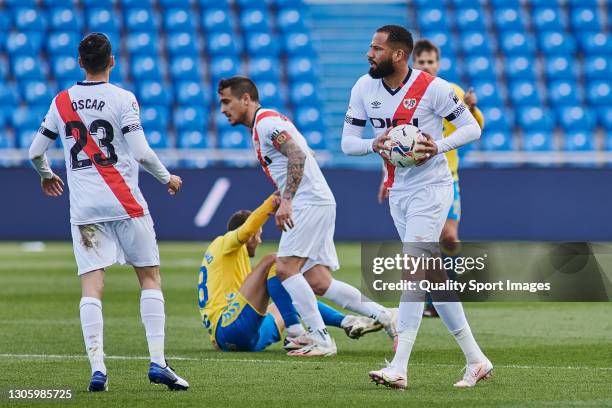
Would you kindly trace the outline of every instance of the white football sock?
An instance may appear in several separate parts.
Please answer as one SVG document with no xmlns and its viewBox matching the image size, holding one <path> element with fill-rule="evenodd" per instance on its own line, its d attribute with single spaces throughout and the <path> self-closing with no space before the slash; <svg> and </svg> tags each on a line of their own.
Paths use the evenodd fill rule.
<svg viewBox="0 0 612 408">
<path fill-rule="evenodd" d="M 103 324 L 102 305 L 99 299 L 91 297 L 82 297 L 80 303 L 80 318 L 86 349 L 91 366 L 92 374 L 98 370 L 104 374 L 108 373 L 104 362 L 103 339 Z"/>
<path fill-rule="evenodd" d="M 401 298 L 398 314 L 397 330 L 398 334 L 398 346 L 394 357 L 390 365 L 397 371 L 403 374 L 407 373 L 407 368 L 410 356 L 420 325 L 424 308 L 424 292 L 420 291 L 403 291 Z"/>
<path fill-rule="evenodd" d="M 291 337 L 297 337 L 305 333 L 307 333 L 301 324 L 295 324 L 286 328 L 287 335 Z"/>
<path fill-rule="evenodd" d="M 322 337 L 331 343 L 331 337 L 325 334 L 325 326 L 317 305 L 316 297 L 312 289 L 301 273 L 299 273 L 282 281 L 282 285 L 290 295 L 293 304 L 305 325 L 310 332 L 324 331 Z"/>
<path fill-rule="evenodd" d="M 461 302 L 433 302 L 437 312 L 449 330 L 454 336 L 457 342 L 465 355 L 467 364 L 472 364 L 486 361 L 486 357 L 482 352 L 475 339 L 468 324 Z"/>
<path fill-rule="evenodd" d="M 142 321 L 145 328 L 146 335 L 151 361 L 163 367 L 167 366 L 166 365 L 164 354 L 164 340 L 165 336 L 164 331 L 165 323 L 164 300 L 161 290 L 146 289 L 141 292 L 140 308 Z"/>
<path fill-rule="evenodd" d="M 362 295 L 358 289 L 344 282 L 332 279 L 331 283 L 323 297 L 332 301 L 341 307 L 377 320 L 384 324 L 388 324 L 391 319 L 391 315 L 384 307 Z"/>
</svg>

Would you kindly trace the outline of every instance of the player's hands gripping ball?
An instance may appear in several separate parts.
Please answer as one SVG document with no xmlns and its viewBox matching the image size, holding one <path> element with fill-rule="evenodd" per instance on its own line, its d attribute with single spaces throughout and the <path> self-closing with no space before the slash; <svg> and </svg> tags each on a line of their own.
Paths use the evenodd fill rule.
<svg viewBox="0 0 612 408">
<path fill-rule="evenodd" d="M 387 160 L 389 159 L 389 154 L 388 152 L 389 148 L 387 143 L 390 139 L 389 133 L 394 127 L 390 127 L 383 133 L 374 139 L 372 146 L 373 150 Z"/>
<path fill-rule="evenodd" d="M 276 212 L 275 219 L 276 225 L 278 229 L 282 231 L 286 231 L 294 227 L 294 224 L 292 218 L 292 200 L 283 198 Z"/>
<path fill-rule="evenodd" d="M 428 133 L 421 132 L 421 136 L 419 137 L 417 146 L 415 148 L 415 153 L 422 153 L 423 155 L 417 158 L 415 156 L 416 166 L 419 166 L 423 164 L 438 153 L 438 148 L 432 137 Z"/>
<path fill-rule="evenodd" d="M 168 189 L 168 193 L 171 195 L 176 195 L 180 190 L 182 186 L 182 180 L 179 176 L 175 175 L 171 175 L 170 178 L 169 182 L 167 184 Z"/>
<path fill-rule="evenodd" d="M 41 180 L 41 186 L 44 193 L 49 196 L 56 197 L 61 196 L 63 192 L 63 187 L 64 183 L 60 177 L 54 174 L 51 178 L 47 179 L 43 178 Z"/>
</svg>

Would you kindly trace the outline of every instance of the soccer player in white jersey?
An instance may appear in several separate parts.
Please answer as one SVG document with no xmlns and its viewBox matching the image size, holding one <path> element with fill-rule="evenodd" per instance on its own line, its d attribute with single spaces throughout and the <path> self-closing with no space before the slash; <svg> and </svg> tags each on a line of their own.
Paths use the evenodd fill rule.
<svg viewBox="0 0 612 408">
<path fill-rule="evenodd" d="M 276 264 L 278 277 L 289 294 L 296 309 L 307 327 L 312 343 L 287 354 L 297 356 L 336 355 L 336 346 L 326 329 L 317 305 L 315 293 L 324 297 L 345 308 L 370 317 L 385 328 L 390 335 L 394 334 L 393 327 L 393 312 L 378 304 L 363 297 L 358 289 L 332 278 L 331 271 L 339 268 L 333 237 L 335 225 L 335 199 L 304 137 L 286 117 L 275 111 L 260 106 L 257 88 L 251 80 L 245 77 L 234 77 L 220 81 L 218 88 L 221 109 L 231 125 L 243 125 L 251 129 L 253 142 L 258 159 L 264 171 L 280 192 L 281 200 L 275 216 L 276 226 L 283 231 L 278 247 Z"/>
<path fill-rule="evenodd" d="M 62 140 L 70 192 L 70 212 L 73 246 L 82 288 L 82 297 L 80 303 L 80 317 L 86 349 L 91 365 L 92 375 L 88 391 L 105 391 L 108 387 L 107 370 L 104 361 L 102 300 L 105 268 L 117 263 L 128 263 L 133 266 L 141 286 L 140 309 L 151 359 L 148 375 L 151 382 L 166 385 L 173 390 L 185 390 L 190 385 L 169 367 L 164 358 L 164 338 L 165 314 L 159 267 L 159 255 L 153 223 L 145 200 L 138 186 L 139 163 L 159 181 L 167 186 L 170 195 L 174 195 L 181 189 L 181 178 L 170 174 L 149 146 L 140 123 L 138 103 L 132 93 L 108 83 L 110 72 L 114 64 L 110 42 L 104 34 L 93 33 L 86 36 L 79 44 L 79 63 L 86 73 L 86 79 L 59 93 L 53 100 L 46 116 L 30 147 L 29 156 L 40 176 L 43 192 L 51 197 L 63 194 L 63 181 L 50 168 L 45 153 L 58 137 Z"/>
<path fill-rule="evenodd" d="M 407 254 L 414 256 L 440 256 L 436 245 L 453 199 L 453 182 L 444 153 L 479 138 L 481 131 L 475 119 L 460 101 L 448 82 L 407 66 L 413 47 L 412 35 L 401 26 L 389 25 L 379 28 L 373 36 L 367 56 L 370 66 L 369 73 L 361 77 L 353 87 L 342 136 L 342 149 L 345 154 L 358 156 L 376 152 L 383 156 L 390 129 L 398 124 L 409 123 L 420 128 L 423 134 L 418 150 L 425 154 L 416 168 L 396 168 L 387 162 L 387 176 L 386 185 L 390 191 L 389 201 L 391 214 Z M 399 310 L 398 327 L 398 346 L 393 360 L 385 369 L 369 372 L 373 382 L 402 390 L 407 384 L 407 368 L 410 355 L 422 317 L 424 293 L 407 291 L 402 294 Z M 441 318 L 465 354 L 467 367 L 463 379 L 456 383 L 455 387 L 472 387 L 480 380 L 489 376 L 493 367 L 474 339 L 460 302 L 436 301 L 436 295 L 432 293 L 434 304 Z M 456 126 L 456 131 L 443 139 L 443 118 Z M 374 128 L 375 139 L 361 138 L 368 119 Z"/>
</svg>

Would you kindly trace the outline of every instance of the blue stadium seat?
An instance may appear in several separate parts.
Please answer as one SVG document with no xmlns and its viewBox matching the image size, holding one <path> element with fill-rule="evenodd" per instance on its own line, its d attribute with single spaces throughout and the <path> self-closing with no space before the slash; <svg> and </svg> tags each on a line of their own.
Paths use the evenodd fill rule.
<svg viewBox="0 0 612 408">
<path fill-rule="evenodd" d="M 481 55 L 489 57 L 493 56 L 492 55 L 492 50 L 491 45 L 488 39 L 483 32 L 475 31 L 469 31 L 460 33 L 460 40 L 461 48 L 462 52 L 466 55 Z"/>
<path fill-rule="evenodd" d="M 189 8 L 181 9 L 183 8 L 171 8 L 164 11 L 163 15 L 164 27 L 169 32 L 185 32 L 196 33 L 196 23 L 194 15 Z"/>
<path fill-rule="evenodd" d="M 598 124 L 608 131 L 612 130 L 612 104 L 607 106 L 601 106 L 597 108 Z M 1 97 L 1 90 L 0 92 L 0 99 Z"/>
<path fill-rule="evenodd" d="M 206 129 L 201 130 L 191 130 L 179 132 L 178 137 L 178 148 L 184 148 L 189 149 L 196 148 L 194 149 L 208 148 L 209 146 Z"/>
<path fill-rule="evenodd" d="M 124 10 L 132 8 L 142 8 L 153 9 L 153 0 L 120 0 L 121 6 Z"/>
<path fill-rule="evenodd" d="M 140 107 L 140 115 L 141 121 L 143 128 L 147 131 L 157 130 L 162 131 L 166 131 L 169 123 L 169 109 L 165 106 L 145 106 Z"/>
<path fill-rule="evenodd" d="M 87 28 L 89 32 L 101 32 L 105 33 L 110 32 L 120 32 L 120 16 L 114 13 L 112 9 L 106 8 L 97 8 L 86 9 L 86 14 Z"/>
<path fill-rule="evenodd" d="M 176 102 L 180 105 L 188 106 L 209 105 L 211 100 L 211 96 L 209 90 L 198 81 L 178 81 L 174 83 L 175 96 Z"/>
<path fill-rule="evenodd" d="M 215 86 L 220 79 L 224 78 L 228 78 L 237 75 L 239 75 L 242 71 L 241 63 L 239 59 L 235 57 L 226 56 L 222 57 L 218 57 L 211 60 L 210 69 L 210 73 L 212 81 Z"/>
<path fill-rule="evenodd" d="M 577 65 L 575 61 L 572 57 L 563 55 L 548 56 L 544 62 L 544 73 L 549 80 L 572 79 L 576 77 L 576 71 Z"/>
<path fill-rule="evenodd" d="M 516 80 L 509 83 L 508 88 L 510 100 L 514 106 L 542 105 L 542 100 L 535 85 L 535 82 L 526 80 Z"/>
<path fill-rule="evenodd" d="M 307 142 L 309 147 L 314 150 L 323 150 L 327 148 L 325 138 L 323 133 L 319 130 L 307 130 L 301 132 L 305 138 Z"/>
<path fill-rule="evenodd" d="M 202 10 L 213 7 L 220 7 L 229 8 L 231 1 L 229 0 L 195 0 L 199 5 Z"/>
<path fill-rule="evenodd" d="M 522 136 L 524 150 L 529 151 L 551 151 L 555 150 L 553 134 L 551 132 L 535 131 L 529 131 L 523 133 L 523 138 Z"/>
<path fill-rule="evenodd" d="M 125 22 L 126 26 L 130 31 L 137 32 L 146 32 L 157 33 L 157 26 L 154 15 L 152 9 L 146 8 L 137 7 L 128 9 L 124 12 L 125 16 Z"/>
<path fill-rule="evenodd" d="M 506 32 L 500 33 L 500 41 L 501 51 L 506 55 L 532 55 L 535 50 L 535 43 L 533 39 L 530 35 L 523 32 L 517 32 L 519 31 L 511 32 Z"/>
<path fill-rule="evenodd" d="M 521 79 L 530 80 L 535 82 L 535 68 L 533 62 L 533 60 L 524 56 L 511 56 L 506 58 L 505 68 L 505 72 L 509 79 Z"/>
<path fill-rule="evenodd" d="M 0 111 L 5 112 L 9 112 L 13 110 L 19 103 L 19 94 L 15 86 L 4 82 L 0 82 Z"/>
<path fill-rule="evenodd" d="M 446 31 L 428 31 L 426 32 L 422 32 L 422 37 L 427 38 L 440 49 L 441 57 L 448 56 L 454 57 L 455 53 L 455 48 L 453 43 L 451 40 L 451 36 L 450 32 Z"/>
<path fill-rule="evenodd" d="M 167 136 L 167 132 L 158 130 L 159 129 L 154 129 L 150 131 L 143 128 L 145 132 L 146 139 L 151 148 L 156 149 L 164 149 L 169 147 L 169 141 Z"/>
<path fill-rule="evenodd" d="M 296 8 L 285 8 L 279 10 L 277 14 L 276 25 L 279 31 L 284 32 L 300 31 L 304 31 L 306 27 L 305 26 L 303 11 Z"/>
<path fill-rule="evenodd" d="M 263 32 L 257 33 L 252 32 L 252 33 L 246 35 L 246 50 L 248 55 L 259 56 L 278 56 L 280 49 L 279 51 L 278 41 L 274 38 L 272 34 Z"/>
<path fill-rule="evenodd" d="M 139 55 L 132 58 L 131 63 L 131 70 L 133 78 L 138 81 L 145 80 L 162 80 L 162 74 L 159 66 L 158 59 L 154 57 L 145 55 Z"/>
<path fill-rule="evenodd" d="M 191 7 L 192 0 L 158 0 L 159 5 L 163 8 L 166 9 L 173 7 L 178 7 L 188 9 Z"/>
<path fill-rule="evenodd" d="M 295 32 L 293 33 L 289 33 L 284 36 L 284 48 L 286 53 L 290 56 L 309 56 L 314 55 L 314 52 L 310 37 L 306 32 Z"/>
<path fill-rule="evenodd" d="M 168 53 L 172 56 L 185 55 L 189 56 L 193 56 L 198 55 L 199 52 L 198 47 L 196 42 L 198 37 L 194 34 L 187 32 L 174 32 L 168 34 L 167 41 L 167 45 Z"/>
<path fill-rule="evenodd" d="M 577 34 L 581 50 L 588 55 L 612 55 L 612 40 L 608 34 L 602 33 L 585 32 L 583 33 L 579 33 Z"/>
<path fill-rule="evenodd" d="M 565 29 L 566 25 L 561 16 L 561 12 L 559 6 L 553 7 L 539 7 L 532 10 L 531 15 L 533 24 L 536 30 L 540 32 L 549 31 L 561 31 Z"/>
<path fill-rule="evenodd" d="M 69 81 L 75 82 L 84 77 L 84 73 L 79 66 L 78 62 L 77 57 L 73 56 L 57 56 L 52 58 L 51 63 L 52 71 L 55 77 L 59 81 Z"/>
<path fill-rule="evenodd" d="M 609 57 L 603 56 L 593 56 L 584 59 L 584 75 L 587 80 L 602 79 L 608 79 L 612 78 L 612 62 Z"/>
<path fill-rule="evenodd" d="M 441 8 L 427 8 L 423 9 L 417 10 L 417 21 L 420 31 L 429 31 L 440 30 L 441 27 L 448 27 L 447 19 L 445 10 Z"/>
<path fill-rule="evenodd" d="M 294 57 L 287 60 L 287 76 L 289 81 L 308 80 L 314 81 L 317 77 L 312 59 L 307 57 Z"/>
<path fill-rule="evenodd" d="M 229 32 L 216 32 L 206 36 L 208 53 L 213 56 L 228 55 L 233 56 L 237 56 L 241 51 L 241 43 L 234 37 L 233 33 Z"/>
<path fill-rule="evenodd" d="M 513 150 L 512 132 L 505 130 L 494 130 L 485 132 L 481 137 L 481 146 L 483 150 L 488 151 L 506 151 Z"/>
<path fill-rule="evenodd" d="M 38 60 L 30 56 L 18 56 L 11 59 L 12 71 L 17 80 L 44 80 L 44 74 L 40 64 Z"/>
<path fill-rule="evenodd" d="M 50 23 L 49 26 L 50 30 L 55 31 L 73 31 L 79 34 L 82 32 L 83 26 L 82 14 L 73 8 L 63 7 L 54 7 L 48 11 Z"/>
<path fill-rule="evenodd" d="M 609 80 L 598 80 L 589 82 L 586 87 L 587 99 L 590 104 L 594 106 L 612 105 L 612 89 Z"/>
<path fill-rule="evenodd" d="M 595 147 L 594 138 L 591 132 L 579 130 L 579 127 L 565 132 L 563 146 L 565 151 L 591 151 L 596 150 Z"/>
<path fill-rule="evenodd" d="M 259 7 L 262 8 L 267 7 L 270 2 L 270 0 L 237 0 L 233 1 L 238 5 L 240 9 L 251 8 L 255 8 Z"/>
<path fill-rule="evenodd" d="M 278 59 L 264 56 L 259 57 L 253 57 L 249 59 L 248 68 L 248 76 L 256 82 L 261 80 L 268 81 L 279 81 L 280 75 L 280 65 Z M 304 66 L 297 66 L 302 59 L 300 58 L 296 58 L 288 61 L 287 68 L 287 73 L 290 80 L 292 80 L 297 71 L 308 71 Z M 307 78 L 308 74 L 304 73 Z"/>
<path fill-rule="evenodd" d="M 428 8 L 432 8 L 441 9 L 445 7 L 445 2 L 442 0 L 415 0 L 412 2 L 414 5 L 416 10 L 422 10 Z"/>
<path fill-rule="evenodd" d="M 37 0 L 7 0 L 3 1 L 4 5 L 9 9 L 11 9 L 17 7 L 30 7 L 34 8 L 37 7 Z"/>
<path fill-rule="evenodd" d="M 13 10 L 14 14 L 14 19 L 15 29 L 19 32 L 45 32 L 47 29 L 47 23 L 46 14 L 41 10 L 34 7 L 18 7 Z"/>
<path fill-rule="evenodd" d="M 158 36 L 155 32 L 131 32 L 127 34 L 126 41 L 127 52 L 132 56 L 141 55 L 146 55 L 156 57 L 160 50 L 160 44 Z"/>
<path fill-rule="evenodd" d="M 494 18 L 495 24 L 498 30 L 505 31 L 520 31 L 525 29 L 525 16 L 520 12 L 520 8 L 510 7 L 503 7 L 501 8 L 496 8 L 494 12 Z"/>
<path fill-rule="evenodd" d="M 32 41 L 30 35 L 22 32 L 10 32 L 7 37 L 6 35 L 4 47 L 9 55 L 10 56 L 34 56 L 40 51 Z"/>
<path fill-rule="evenodd" d="M 84 7 L 86 9 L 93 7 L 103 7 L 109 9 L 113 7 L 115 0 L 81 0 L 80 2 Z"/>
<path fill-rule="evenodd" d="M 460 70 L 460 66 L 457 63 L 457 59 L 448 57 L 443 55 L 440 59 L 440 68 L 438 72 L 438 76 L 441 77 L 450 82 L 454 82 L 455 83 L 460 82 L 460 76 L 464 73 Z"/>
<path fill-rule="evenodd" d="M 15 148 L 16 146 L 15 139 L 11 137 L 7 134 L 4 131 L 0 130 L 0 149 L 8 149 Z M 4 118 L 2 121 L 2 125 L 0 129 L 4 129 L 5 125 L 4 122 Z"/>
<path fill-rule="evenodd" d="M 276 7 L 281 8 L 291 7 L 293 8 L 304 9 L 306 6 L 304 0 L 274 0 Z"/>
<path fill-rule="evenodd" d="M 570 19 L 572 28 L 575 32 L 588 31 L 598 31 L 602 29 L 602 23 L 598 15 L 598 11 L 597 7 L 593 8 L 587 7 L 580 7 L 578 8 L 573 8 L 570 12 Z"/>
<path fill-rule="evenodd" d="M 587 7 L 592 9 L 596 9 L 599 5 L 597 0 L 568 0 L 567 2 L 571 8 L 572 9 L 580 7 Z"/>
<path fill-rule="evenodd" d="M 78 48 L 80 40 L 79 36 L 76 32 L 72 32 L 55 32 L 47 36 L 46 43 L 46 47 L 47 53 L 51 56 L 63 55 L 70 56 L 78 55 Z"/>
<path fill-rule="evenodd" d="M 498 106 L 498 107 L 503 105 L 503 101 L 500 94 L 501 85 L 497 81 L 493 80 L 478 80 L 472 84 L 473 89 L 478 98 L 478 105 L 481 106 Z"/>
<path fill-rule="evenodd" d="M 167 106 L 171 104 L 171 93 L 169 88 L 169 84 L 159 81 L 140 81 L 137 85 L 137 94 L 139 102 L 144 105 L 148 105 Z"/>
<path fill-rule="evenodd" d="M 178 56 L 171 59 L 170 64 L 170 74 L 173 80 L 185 80 L 202 81 L 202 74 L 201 65 L 197 57 L 185 56 Z"/>
<path fill-rule="evenodd" d="M 32 105 L 25 107 L 26 106 L 19 107 L 13 110 L 12 111 L 10 120 L 12 128 L 16 130 L 20 130 L 25 132 L 32 133 L 31 137 L 33 137 L 35 132 L 40 126 L 48 110 L 49 105 Z"/>
<path fill-rule="evenodd" d="M 321 131 L 323 127 L 323 115 L 319 108 L 312 106 L 301 106 L 295 109 L 295 125 L 300 131 L 315 130 Z"/>
<path fill-rule="evenodd" d="M 55 89 L 51 89 L 47 83 L 43 81 L 25 81 L 20 84 L 22 90 L 21 93 L 26 104 L 31 105 L 47 105 L 51 104 L 51 101 L 55 95 Z"/>
<path fill-rule="evenodd" d="M 573 37 L 568 35 L 560 31 L 549 31 L 547 32 L 540 33 L 539 40 L 540 48 L 544 54 L 551 55 L 571 55 L 575 53 L 576 49 L 576 43 Z"/>
<path fill-rule="evenodd" d="M 560 6 L 560 0 L 531 0 L 529 4 L 533 7 L 536 8 L 546 7 L 555 8 L 559 8 Z"/>
<path fill-rule="evenodd" d="M 251 9 L 245 9 L 240 12 L 239 20 L 242 31 L 247 32 L 268 32 L 272 29 L 270 24 L 271 18 L 270 14 L 265 8 L 255 8 Z"/>
<path fill-rule="evenodd" d="M 604 137 L 604 146 L 606 150 L 611 151 L 612 151 L 612 131 L 607 131 Z"/>
<path fill-rule="evenodd" d="M 554 107 L 567 106 L 575 106 L 582 103 L 583 99 L 583 96 L 578 84 L 575 80 L 559 80 L 550 82 L 548 86 L 548 93 L 550 102 Z"/>
<path fill-rule="evenodd" d="M 460 31 L 473 30 L 485 30 L 485 26 L 484 22 L 483 11 L 478 7 L 472 6 L 456 10 L 456 25 Z M 473 4 L 476 2 L 472 2 Z"/>
<path fill-rule="evenodd" d="M 209 33 L 214 32 L 231 32 L 233 28 L 230 9 L 228 8 L 214 7 L 216 8 L 207 8 L 203 10 L 202 19 L 202 24 L 203 30 Z"/>
<path fill-rule="evenodd" d="M 497 78 L 494 71 L 493 61 L 489 58 L 481 56 L 474 57 L 465 57 L 464 64 L 467 74 L 471 80 L 480 79 L 493 80 Z"/>
<path fill-rule="evenodd" d="M 284 98 L 279 85 L 277 82 L 265 81 L 260 81 L 256 83 L 259 93 L 261 104 L 266 108 L 271 108 L 271 106 L 277 106 L 282 104 Z"/>
<path fill-rule="evenodd" d="M 177 107 L 174 111 L 173 116 L 176 129 L 180 132 L 182 131 L 193 130 L 199 131 L 206 130 L 208 116 L 202 107 L 198 106 L 190 106 L 188 107 Z"/>
<path fill-rule="evenodd" d="M 572 132 L 578 130 L 593 131 L 596 124 L 596 118 L 594 112 L 589 109 L 585 109 L 579 106 L 568 106 L 558 109 L 558 121 L 560 126 L 567 132 Z"/>
<path fill-rule="evenodd" d="M 291 101 L 295 106 L 306 105 L 317 105 L 319 101 L 315 83 L 312 82 L 302 81 L 292 83 L 290 91 L 290 97 Z"/>
<path fill-rule="evenodd" d="M 552 132 L 554 125 L 553 116 L 549 110 L 538 105 L 536 106 L 528 106 L 517 108 L 517 125 L 525 131 L 535 130 Z"/>
<path fill-rule="evenodd" d="M 247 132 L 241 129 L 228 129 L 220 132 L 219 137 L 219 148 L 236 149 L 244 149 L 248 147 L 249 143 L 250 137 Z"/>
</svg>

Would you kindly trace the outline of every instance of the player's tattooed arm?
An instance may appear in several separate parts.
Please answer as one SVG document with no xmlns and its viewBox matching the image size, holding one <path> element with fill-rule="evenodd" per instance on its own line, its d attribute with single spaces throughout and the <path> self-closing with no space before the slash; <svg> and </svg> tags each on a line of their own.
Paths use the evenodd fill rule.
<svg viewBox="0 0 612 408">
<path fill-rule="evenodd" d="M 292 199 L 295 195 L 301 181 L 303 177 L 306 155 L 296 141 L 290 138 L 286 132 L 282 132 L 276 139 L 276 143 L 278 143 L 279 151 L 288 158 L 287 171 L 287 180 L 286 187 L 282 194 L 282 199 Z"/>
</svg>

